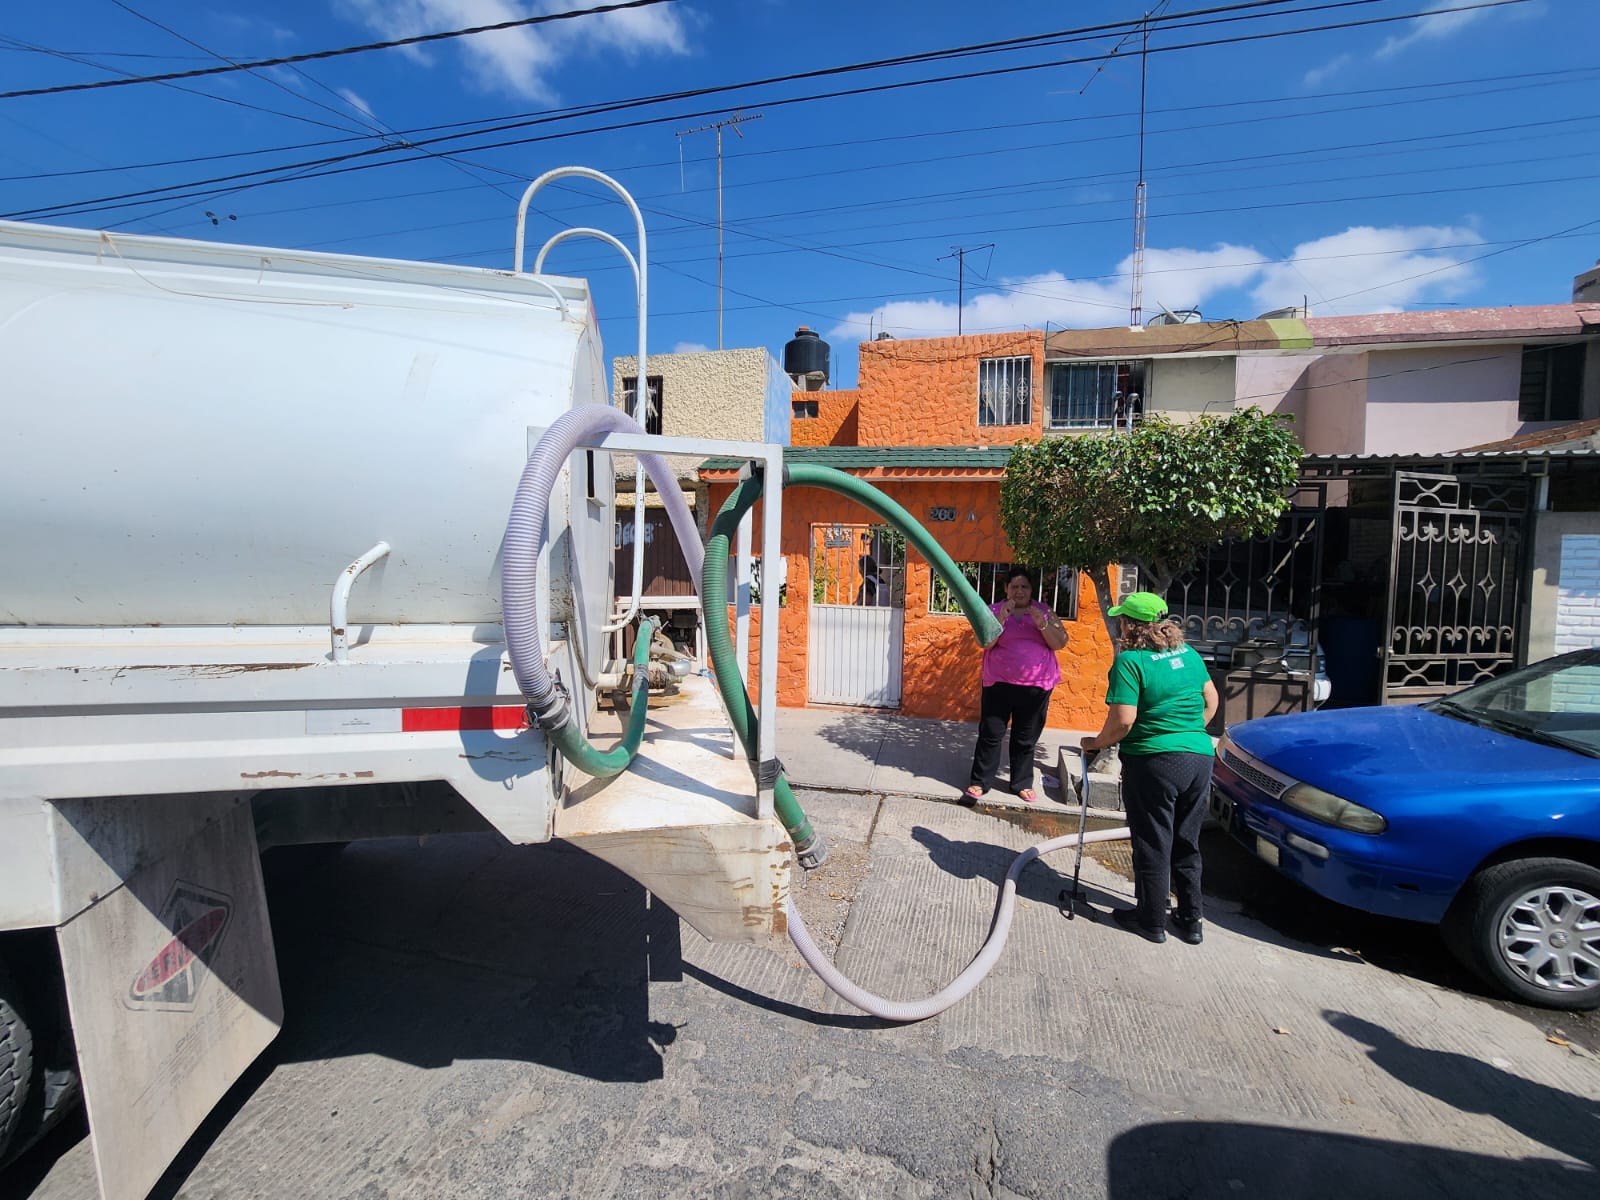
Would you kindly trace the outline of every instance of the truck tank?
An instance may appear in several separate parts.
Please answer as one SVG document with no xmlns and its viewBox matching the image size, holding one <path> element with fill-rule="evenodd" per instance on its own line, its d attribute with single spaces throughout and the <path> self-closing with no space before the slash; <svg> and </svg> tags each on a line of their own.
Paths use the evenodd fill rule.
<svg viewBox="0 0 1600 1200">
<path fill-rule="evenodd" d="M 325 625 L 331 584 L 345 564 L 383 539 L 393 550 L 358 587 L 359 618 L 375 624 L 498 623 L 500 542 L 508 506 L 533 435 L 574 405 L 606 402 L 603 357 L 588 290 L 582 281 L 481 269 L 132 236 L 0 222 L 0 360 L 5 366 L 0 542 L 0 625 L 103 626 Z M 579 456 L 570 532 L 557 530 L 551 595 L 582 612 L 605 612 L 610 589 L 612 475 L 602 454 L 600 470 Z"/>
</svg>

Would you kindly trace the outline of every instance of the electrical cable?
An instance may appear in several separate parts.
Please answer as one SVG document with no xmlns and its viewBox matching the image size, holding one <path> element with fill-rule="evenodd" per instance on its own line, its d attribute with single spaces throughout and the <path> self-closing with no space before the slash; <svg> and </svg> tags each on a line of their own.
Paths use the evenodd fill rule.
<svg viewBox="0 0 1600 1200">
<path fill-rule="evenodd" d="M 219 184 L 247 181 L 240 189 L 270 186 L 287 180 L 262 177 L 280 172 L 306 170 L 296 178 L 323 178 L 385 166 L 417 162 L 422 157 L 380 159 L 369 162 L 356 160 L 393 152 L 393 147 L 378 147 L 296 164 L 287 164 L 75 202 L 43 206 L 7 215 L 35 218 L 137 206 L 148 196 L 158 202 L 216 195 L 203 189 Z M 846 89 L 758 101 L 764 107 L 779 107 L 1001 75 L 1095 61 L 1097 55 Z M 1149 54 L 1176 52 L 1433 16 L 1448 12 L 1525 3 L 1530 0 L 1484 0 L 1474 4 L 1325 25 L 1281 30 L 1150 48 Z M 467 146 L 462 149 L 473 152 L 534 144 L 557 139 L 695 119 L 725 111 L 709 109 Z M 489 130 L 408 140 L 403 149 L 420 149 L 425 146 L 545 123 L 560 118 L 534 118 Z M 623 102 L 590 111 L 595 113 L 661 102 L 656 98 Z M 852 68 L 831 68 L 822 73 L 835 73 Z M 694 95 L 727 88 L 699 89 Z M 185 188 L 202 189 L 178 196 Z"/>
<path fill-rule="evenodd" d="M 522 27 L 531 26 L 671 2 L 675 0 L 620 0 L 620 2 L 583 9 L 570 10 L 452 30 L 339 48 L 230 64 L 223 67 L 202 68 L 113 80 L 102 80 L 0 92 L 0 100 L 15 98 L 59 94 L 147 83 L 159 83 L 247 71 L 433 42 Z"/>
</svg>

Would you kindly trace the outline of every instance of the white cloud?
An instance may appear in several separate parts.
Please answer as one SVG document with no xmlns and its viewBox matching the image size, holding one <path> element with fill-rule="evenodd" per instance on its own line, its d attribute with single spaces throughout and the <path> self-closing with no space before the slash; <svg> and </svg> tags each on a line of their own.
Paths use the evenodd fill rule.
<svg viewBox="0 0 1600 1200">
<path fill-rule="evenodd" d="M 617 12 L 536 26 L 503 30 L 400 50 L 420 65 L 433 66 L 439 53 L 459 53 L 474 84 L 484 91 L 505 93 L 545 104 L 557 98 L 548 78 L 557 66 L 573 58 L 597 54 L 619 54 L 630 60 L 645 54 L 684 54 L 689 51 L 683 17 L 675 10 L 661 7 Z M 495 24 L 580 7 L 580 0 L 337 0 L 340 11 L 388 40 L 467 27 Z"/>
<path fill-rule="evenodd" d="M 1304 86 L 1309 89 L 1317 89 L 1352 63 L 1354 57 L 1349 53 L 1341 53 L 1327 63 L 1306 72 L 1302 81 Z"/>
<path fill-rule="evenodd" d="M 710 347 L 705 344 L 694 342 L 679 342 L 673 346 L 671 353 L 677 354 L 700 353 L 709 351 Z"/>
<path fill-rule="evenodd" d="M 1143 301 L 1144 313 L 1223 305 L 1217 316 L 1247 316 L 1308 301 L 1313 313 L 1325 315 L 1395 311 L 1408 304 L 1459 297 L 1478 281 L 1474 266 L 1463 261 L 1483 239 L 1470 228 L 1438 226 L 1353 226 L 1341 232 L 1299 243 L 1286 260 L 1270 261 L 1256 248 L 1224 243 L 1210 249 L 1154 248 L 1147 250 Z M 1125 325 L 1129 304 L 1131 255 L 1110 278 L 1072 279 L 1057 270 L 1005 281 L 966 300 L 960 327 L 966 332 L 1008 331 L 1045 326 L 1092 328 Z M 871 310 L 849 313 L 827 333 L 835 341 L 865 340 L 871 331 L 885 330 L 899 337 L 953 336 L 957 329 L 956 305 L 948 298 L 893 301 Z"/>
<path fill-rule="evenodd" d="M 241 36 L 259 43 L 263 35 L 280 45 L 295 40 L 296 35 L 293 31 L 266 18 L 228 13 L 214 13 L 209 16 L 232 36 Z"/>
<path fill-rule="evenodd" d="M 339 88 L 336 93 L 350 106 L 369 118 L 376 119 L 376 115 L 368 102 L 356 92 L 347 88 Z"/>
<path fill-rule="evenodd" d="M 1104 327 L 1127 322 L 1131 255 L 1118 265 L 1119 277 L 1108 279 L 1071 279 L 1058 270 L 1001 282 L 996 290 L 982 292 L 965 302 L 960 328 L 973 332 L 1042 327 L 1047 321 L 1055 326 Z M 1156 312 L 1160 303 L 1172 308 L 1197 307 L 1220 292 L 1246 284 L 1258 273 L 1261 254 L 1252 248 L 1223 244 L 1209 250 L 1177 248 L 1146 251 L 1146 308 Z M 836 339 L 862 339 L 871 327 L 906 337 L 946 336 L 957 332 L 956 304 L 946 300 L 893 301 L 870 311 L 849 313 L 828 335 Z"/>
<path fill-rule="evenodd" d="M 1378 60 L 1390 59 L 1418 42 L 1441 40 L 1452 36 L 1488 15 L 1492 9 L 1468 9 L 1452 12 L 1437 12 L 1437 10 L 1456 6 L 1460 0 L 1436 0 L 1424 11 L 1434 15 L 1419 17 L 1406 32 L 1387 37 L 1374 54 Z"/>
<path fill-rule="evenodd" d="M 1299 304 L 1307 296 L 1314 314 L 1328 315 L 1397 311 L 1405 306 L 1429 299 L 1449 299 L 1462 294 L 1478 280 L 1475 268 L 1462 261 L 1482 238 L 1472 229 L 1453 227 L 1360 226 L 1297 245 L 1288 260 L 1263 267 L 1251 295 L 1259 311 Z"/>
</svg>

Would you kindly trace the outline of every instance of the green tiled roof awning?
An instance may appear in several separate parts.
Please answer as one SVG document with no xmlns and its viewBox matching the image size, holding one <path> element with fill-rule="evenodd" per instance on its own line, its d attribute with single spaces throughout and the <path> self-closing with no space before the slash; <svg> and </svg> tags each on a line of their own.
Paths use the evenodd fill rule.
<svg viewBox="0 0 1600 1200">
<path fill-rule="evenodd" d="M 922 469 L 934 468 L 1004 470 L 1010 456 L 1011 447 L 915 446 L 829 446 L 825 447 L 784 447 L 785 462 L 825 466 L 843 470 L 879 468 Z M 701 465 L 702 470 L 737 470 L 745 464 L 743 459 L 718 457 L 706 460 Z"/>
</svg>

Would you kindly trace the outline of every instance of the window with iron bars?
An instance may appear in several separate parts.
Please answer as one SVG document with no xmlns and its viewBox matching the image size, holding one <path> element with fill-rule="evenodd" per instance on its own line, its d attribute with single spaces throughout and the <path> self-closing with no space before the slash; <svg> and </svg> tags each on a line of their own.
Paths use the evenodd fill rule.
<svg viewBox="0 0 1600 1200">
<path fill-rule="evenodd" d="M 1032 356 L 1001 357 L 979 359 L 978 388 L 978 426 L 1031 425 L 1032 373 Z"/>
<path fill-rule="evenodd" d="M 1111 428 L 1125 426 L 1130 414 L 1135 422 L 1142 417 L 1148 398 L 1148 363 L 1141 361 L 1055 363 L 1047 366 L 1047 386 L 1049 394 L 1049 427 L 1053 429 Z"/>
<path fill-rule="evenodd" d="M 648 435 L 661 436 L 662 430 L 663 377 L 659 376 L 648 376 L 647 409 L 641 421 Z M 637 390 L 637 376 L 627 376 L 623 382 L 623 399 L 625 411 L 639 417 L 634 408 Z"/>
<path fill-rule="evenodd" d="M 1080 572 L 1071 568 L 1042 569 L 1023 566 L 1028 572 L 1033 585 L 1034 598 L 1048 607 L 1062 620 L 1076 620 Z M 1015 564 L 991 562 L 968 562 L 955 564 L 987 604 L 997 603 L 1005 598 L 1006 579 Z M 953 591 L 935 574 L 930 593 L 928 612 L 937 615 L 960 615 L 962 611 Z"/>
</svg>

